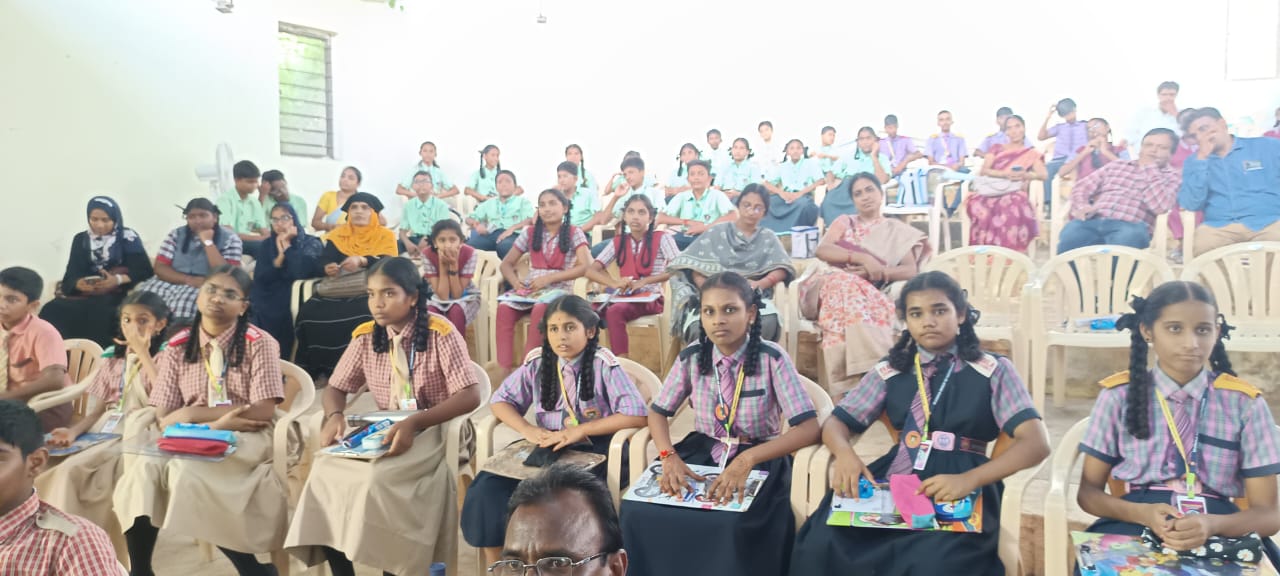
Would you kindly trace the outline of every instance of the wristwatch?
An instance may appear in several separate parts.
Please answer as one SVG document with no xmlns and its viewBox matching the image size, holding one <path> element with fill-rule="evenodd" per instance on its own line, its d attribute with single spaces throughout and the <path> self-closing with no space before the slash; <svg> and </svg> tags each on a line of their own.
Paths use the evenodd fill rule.
<svg viewBox="0 0 1280 576">
<path fill-rule="evenodd" d="M 213 246 L 214 242 L 212 240 L 208 239 L 202 239 L 202 242 L 204 246 L 209 247 Z"/>
</svg>

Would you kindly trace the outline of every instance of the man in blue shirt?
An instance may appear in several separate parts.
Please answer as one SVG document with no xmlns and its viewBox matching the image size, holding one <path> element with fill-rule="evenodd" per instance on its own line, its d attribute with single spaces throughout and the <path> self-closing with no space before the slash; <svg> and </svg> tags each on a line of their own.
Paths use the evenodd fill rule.
<svg viewBox="0 0 1280 576">
<path fill-rule="evenodd" d="M 1269 138 L 1245 138 L 1232 136 L 1227 130 L 1227 124 L 1216 108 L 1201 108 L 1192 112 L 1186 119 L 1187 130 L 1196 137 L 1200 147 L 1195 155 L 1187 158 L 1183 166 L 1183 179 L 1178 195 L 1178 201 L 1183 210 L 1204 211 L 1204 223 L 1195 229 L 1193 250 L 1196 256 L 1214 249 L 1237 243 L 1257 241 L 1280 241 L 1280 140 Z"/>
</svg>

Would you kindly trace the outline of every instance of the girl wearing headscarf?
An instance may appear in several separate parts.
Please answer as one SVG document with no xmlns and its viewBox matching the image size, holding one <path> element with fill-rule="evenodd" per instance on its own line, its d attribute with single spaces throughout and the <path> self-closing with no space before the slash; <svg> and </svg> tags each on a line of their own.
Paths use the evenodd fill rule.
<svg viewBox="0 0 1280 576">
<path fill-rule="evenodd" d="M 104 347 L 112 345 L 115 332 L 114 314 L 131 287 L 152 277 L 154 272 L 141 240 L 135 231 L 124 227 L 122 214 L 118 203 L 105 195 L 90 198 L 86 210 L 89 227 L 74 237 L 68 262 L 57 298 L 43 307 L 39 316 L 55 326 L 65 339 L 78 338 L 90 339 Z"/>
<path fill-rule="evenodd" d="M 321 240 L 306 233 L 304 227 L 300 226 L 297 212 L 291 204 L 286 202 L 274 205 L 269 214 L 271 233 L 260 248 L 255 268 L 251 299 L 254 303 L 252 323 L 268 332 L 279 342 L 282 358 L 288 359 L 291 355 L 294 341 L 294 328 L 289 299 L 294 281 L 318 277 L 324 274 L 320 258 L 323 247 Z"/>
<path fill-rule="evenodd" d="M 361 283 L 357 294 L 341 297 L 314 296 L 301 306 L 296 323 L 298 341 L 295 361 L 314 376 L 330 374 L 350 341 L 352 331 L 358 326 L 373 319 L 368 307 L 368 298 Z M 334 278 L 363 272 L 381 258 L 397 256 L 396 234 L 380 223 L 380 214 L 384 206 L 377 196 L 364 192 L 357 192 L 348 199 L 342 208 L 346 215 L 346 221 L 329 232 L 319 259 L 325 277 Z"/>
</svg>

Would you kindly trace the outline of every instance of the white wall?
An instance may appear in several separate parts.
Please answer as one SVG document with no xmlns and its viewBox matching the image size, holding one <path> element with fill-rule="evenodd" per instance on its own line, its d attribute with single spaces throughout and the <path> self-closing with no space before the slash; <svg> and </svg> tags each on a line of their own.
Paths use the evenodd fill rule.
<svg viewBox="0 0 1280 576">
<path fill-rule="evenodd" d="M 228 141 L 237 156 L 286 173 L 293 190 L 311 201 L 335 186 L 340 167 L 354 163 L 367 175 L 364 188 L 387 196 L 415 160 L 418 143 L 429 138 L 439 145 L 441 164 L 455 181 L 464 181 L 476 166 L 479 147 L 494 142 L 529 191 L 550 185 L 566 143 L 582 144 L 589 170 L 602 177 L 613 172 L 624 150 L 636 149 L 664 176 L 681 142 L 704 144 L 704 130 L 718 126 L 728 138 L 754 135 L 758 120 L 772 119 L 782 139 L 797 135 L 814 144 L 821 125 L 834 124 L 845 141 L 863 124 L 879 127 L 885 113 L 897 113 L 903 133 L 923 138 L 934 130 L 934 112 L 945 106 L 955 113 L 958 131 L 975 140 L 992 131 L 994 108 L 1006 104 L 1025 115 L 1033 130 L 1050 104 L 1065 95 L 1077 99 L 1083 116 L 1108 116 L 1119 133 L 1138 106 L 1151 104 L 1156 83 L 1171 78 L 1183 83 L 1181 106 L 1216 105 L 1231 117 L 1250 116 L 1269 126 L 1280 82 L 1225 82 L 1226 8 L 1193 0 L 1078 0 L 1067 14 L 1047 0 L 989 0 L 965 5 L 941 0 L 918 0 L 912 3 L 705 1 L 544 0 L 548 24 L 536 25 L 537 4 L 528 0 L 410 0 L 404 13 L 359 0 L 238 0 L 234 15 L 219 14 L 208 0 L 5 0 L 0 3 L 0 147 L 10 202 L 0 219 L 1 264 L 33 265 L 50 280 L 61 275 L 71 235 L 84 227 L 82 207 L 92 193 L 108 193 L 122 201 L 127 221 L 152 245 L 181 220 L 172 205 L 207 191 L 193 176 L 193 166 L 211 161 L 216 143 Z M 338 33 L 333 42 L 337 159 L 282 158 L 278 155 L 275 32 L 279 20 Z M 1057 49 L 1060 36 L 1073 39 L 1067 50 Z"/>
</svg>

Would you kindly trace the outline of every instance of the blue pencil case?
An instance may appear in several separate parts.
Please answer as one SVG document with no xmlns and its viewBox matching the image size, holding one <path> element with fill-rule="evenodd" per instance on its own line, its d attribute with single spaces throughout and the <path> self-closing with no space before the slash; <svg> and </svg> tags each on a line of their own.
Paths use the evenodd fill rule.
<svg viewBox="0 0 1280 576">
<path fill-rule="evenodd" d="M 213 430 L 208 425 L 200 424 L 179 423 L 168 426 L 163 432 L 163 438 L 174 438 L 208 440 L 220 441 L 232 445 L 236 445 L 236 437 L 234 432 L 225 430 Z"/>
</svg>

